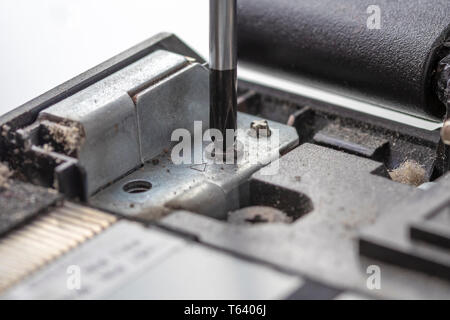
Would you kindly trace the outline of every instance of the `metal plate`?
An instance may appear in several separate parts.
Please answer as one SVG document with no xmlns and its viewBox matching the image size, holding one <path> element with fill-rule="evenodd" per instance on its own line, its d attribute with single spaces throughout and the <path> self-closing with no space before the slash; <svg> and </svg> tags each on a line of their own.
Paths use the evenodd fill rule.
<svg viewBox="0 0 450 320">
<path fill-rule="evenodd" d="M 159 217 L 166 209 L 165 204 L 193 188 L 202 184 L 211 183 L 219 187 L 227 194 L 249 178 L 255 172 L 265 165 L 261 162 L 252 165 L 251 161 L 233 165 L 221 165 L 210 163 L 178 165 L 173 164 L 170 158 L 170 151 L 159 156 L 136 171 L 96 194 L 89 200 L 92 205 L 121 214 L 134 216 Z M 294 128 L 274 122 L 269 122 L 270 128 L 279 130 L 279 152 L 283 154 L 298 144 L 298 135 Z M 243 141 L 248 144 L 247 151 L 258 146 L 258 139 L 247 136 L 251 122 L 256 118 L 239 112 L 238 117 L 238 141 Z M 125 192 L 124 188 L 127 184 L 134 181 L 148 181 L 152 187 L 148 192 L 136 193 Z M 266 162 L 270 160 L 269 154 L 267 154 Z M 204 147 L 205 145 L 196 147 Z"/>
</svg>

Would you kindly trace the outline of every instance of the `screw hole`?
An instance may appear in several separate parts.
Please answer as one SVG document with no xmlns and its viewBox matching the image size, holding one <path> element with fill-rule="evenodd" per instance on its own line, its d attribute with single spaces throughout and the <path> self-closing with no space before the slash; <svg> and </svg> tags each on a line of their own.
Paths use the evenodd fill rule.
<svg viewBox="0 0 450 320">
<path fill-rule="evenodd" d="M 123 186 L 123 190 L 128 193 L 133 194 L 148 192 L 152 187 L 152 185 L 150 182 L 142 180 L 135 180 L 137 181 L 133 181 L 129 182 Z"/>
<path fill-rule="evenodd" d="M 245 219 L 245 221 L 251 223 L 255 224 L 262 223 L 267 223 L 268 221 L 268 220 L 264 218 L 260 215 L 255 215 L 253 218 Z"/>
</svg>

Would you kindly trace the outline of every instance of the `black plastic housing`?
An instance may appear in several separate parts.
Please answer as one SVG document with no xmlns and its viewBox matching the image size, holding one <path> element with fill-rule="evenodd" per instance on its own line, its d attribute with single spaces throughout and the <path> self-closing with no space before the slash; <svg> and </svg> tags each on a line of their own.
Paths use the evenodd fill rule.
<svg viewBox="0 0 450 320">
<path fill-rule="evenodd" d="M 439 53 L 449 33 L 450 18 L 450 0 L 380 0 L 375 3 L 371 0 L 246 0 L 239 2 L 238 14 L 239 56 L 241 60 L 268 66 L 302 76 L 319 84 L 333 85 L 340 93 L 348 94 L 393 109 L 417 116 L 440 121 L 445 111 L 443 104 L 439 102 L 432 84 L 432 77 L 440 57 Z M 379 7 L 380 28 L 369 28 L 368 24 L 376 13 L 371 6 L 375 4 Z"/>
</svg>

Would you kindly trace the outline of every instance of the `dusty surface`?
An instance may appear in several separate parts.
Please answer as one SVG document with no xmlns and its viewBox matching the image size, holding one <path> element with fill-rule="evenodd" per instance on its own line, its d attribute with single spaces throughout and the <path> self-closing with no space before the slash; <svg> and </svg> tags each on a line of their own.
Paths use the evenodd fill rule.
<svg viewBox="0 0 450 320">
<path fill-rule="evenodd" d="M 17 226 L 36 214 L 41 212 L 61 198 L 61 196 L 54 190 L 40 187 L 10 179 L 7 188 L 0 189 L 0 235 Z"/>
<path fill-rule="evenodd" d="M 11 177 L 12 173 L 7 165 L 0 163 L 0 189 L 7 188 L 9 179 Z"/>
<path fill-rule="evenodd" d="M 415 161 L 411 160 L 407 160 L 398 167 L 398 168 L 391 171 L 389 173 L 392 180 L 397 182 L 414 186 L 419 186 L 426 182 L 426 172 L 424 168 L 419 164 Z"/>
<path fill-rule="evenodd" d="M 313 279 L 318 279 L 333 286 L 366 290 L 366 273 L 357 253 L 357 236 L 360 229 L 374 224 L 377 219 L 404 198 L 422 192 L 410 186 L 398 183 L 371 173 L 383 165 L 379 162 L 323 147 L 306 143 L 281 157 L 279 161 L 279 173 L 275 175 L 264 175 L 260 172 L 252 176 L 250 186 L 257 184 L 267 185 L 266 192 L 259 199 L 272 196 L 270 192 L 276 192 L 277 187 L 283 190 L 280 194 L 280 201 L 286 204 L 295 203 L 295 194 L 298 198 L 309 199 L 314 209 L 291 224 L 272 224 L 234 225 L 195 214 L 173 213 L 159 223 L 196 235 L 203 242 L 268 262 L 275 265 L 296 271 Z M 400 297 L 405 294 L 393 279 L 383 280 L 383 293 L 396 292 Z M 252 187 L 249 191 L 252 202 L 261 189 Z M 405 286 L 415 286 L 418 284 L 408 282 Z M 254 205 L 261 205 L 258 200 Z"/>
</svg>

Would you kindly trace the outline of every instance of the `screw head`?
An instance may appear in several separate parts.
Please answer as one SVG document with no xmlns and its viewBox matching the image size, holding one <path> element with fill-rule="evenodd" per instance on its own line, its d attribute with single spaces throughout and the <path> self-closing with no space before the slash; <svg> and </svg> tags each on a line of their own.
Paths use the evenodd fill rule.
<svg viewBox="0 0 450 320">
<path fill-rule="evenodd" d="M 272 133 L 269 127 L 268 121 L 266 120 L 256 120 L 251 122 L 250 128 L 250 132 L 251 136 L 253 136 L 257 138 L 264 137 L 270 137 Z"/>
</svg>

